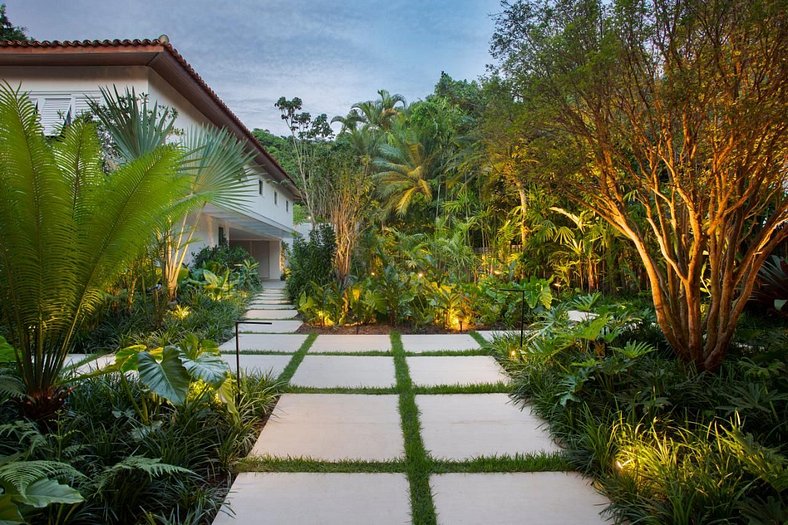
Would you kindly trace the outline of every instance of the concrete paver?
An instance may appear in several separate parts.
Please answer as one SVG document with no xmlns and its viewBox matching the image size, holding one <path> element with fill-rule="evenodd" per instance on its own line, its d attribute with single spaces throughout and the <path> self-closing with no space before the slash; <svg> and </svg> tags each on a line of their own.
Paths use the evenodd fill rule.
<svg viewBox="0 0 788 525">
<path fill-rule="evenodd" d="M 300 348 L 308 336 L 300 334 L 270 334 L 248 333 L 240 333 L 240 350 L 278 351 L 281 352 L 294 353 Z M 220 350 L 224 352 L 234 352 L 236 347 L 235 344 L 235 336 L 228 341 L 219 346 Z M 247 328 L 244 324 L 241 328 Z"/>
<path fill-rule="evenodd" d="M 279 376 L 292 359 L 292 355 L 247 355 L 241 354 L 240 359 L 241 368 L 246 374 L 255 375 L 263 375 L 270 374 L 275 378 Z M 234 354 L 222 354 L 223 361 L 227 362 L 233 372 L 236 370 L 236 358 Z"/>
<path fill-rule="evenodd" d="M 250 309 L 256 309 L 279 310 L 293 310 L 294 306 L 285 301 L 277 304 L 260 303 L 254 302 L 249 304 Z"/>
<path fill-rule="evenodd" d="M 483 337 L 487 341 L 492 341 L 497 338 L 508 336 L 514 336 L 519 337 L 520 332 L 518 328 L 517 330 L 478 330 L 477 333 Z M 529 330 L 525 330 L 524 335 L 528 335 Z"/>
<path fill-rule="evenodd" d="M 314 394 L 283 394 L 251 452 L 251 456 L 306 457 L 328 461 L 355 459 L 378 461 L 401 458 L 405 454 L 398 410 L 398 395 Z"/>
<path fill-rule="evenodd" d="M 558 447 L 552 440 L 546 430 L 540 428 L 542 422 L 526 408 L 522 410 L 510 403 L 507 394 L 454 394 L 450 395 L 416 395 L 416 402 L 421 414 L 422 435 L 426 449 L 436 458 L 467 459 L 480 456 L 509 455 L 559 451 Z"/>
<path fill-rule="evenodd" d="M 329 335 L 319 335 L 309 350 L 310 353 L 333 352 L 343 352 L 348 353 L 370 351 L 382 351 L 389 352 L 391 349 L 391 341 L 388 335 Z"/>
<path fill-rule="evenodd" d="M 481 347 L 474 338 L 467 334 L 411 334 L 401 336 L 403 346 L 406 352 L 412 352 L 416 353 L 420 352 L 439 351 L 454 351 L 475 350 Z"/>
<path fill-rule="evenodd" d="M 508 382 L 508 377 L 492 356 L 448 356 L 444 357 L 418 356 L 406 358 L 410 375 L 414 385 L 419 386 L 486 384 L 502 382 Z"/>
<path fill-rule="evenodd" d="M 377 473 L 240 473 L 234 483 L 228 498 L 235 513 L 234 518 L 225 513 L 219 513 L 213 525 L 236 525 L 260 523 L 275 525 L 359 525 L 402 525 L 410 522 L 409 488 L 405 474 Z"/>
<path fill-rule="evenodd" d="M 475 525 L 483 523 L 493 523 L 497 525 L 519 525 L 525 523 L 537 523 L 541 525 L 587 525 L 607 523 L 598 515 L 609 503 L 606 498 L 596 492 L 586 479 L 576 473 L 554 472 L 532 473 L 476 473 L 472 474 L 456 473 L 431 476 L 430 481 L 440 525 Z"/>
<path fill-rule="evenodd" d="M 395 371 L 393 359 L 389 357 L 329 356 L 308 356 L 303 359 L 291 381 L 293 385 L 322 388 L 343 387 L 391 387 L 395 385 Z"/>
<path fill-rule="evenodd" d="M 283 319 L 290 319 L 295 318 L 298 314 L 297 310 L 291 309 L 250 309 L 245 313 L 244 317 L 248 319 L 274 320 Z"/>
<path fill-rule="evenodd" d="M 263 334 L 272 333 L 295 333 L 303 323 L 299 320 L 270 320 L 270 324 L 260 325 L 262 324 L 244 324 L 239 327 L 240 331 L 254 333 L 259 333 Z M 254 319 L 258 321 L 263 319 Z"/>
</svg>

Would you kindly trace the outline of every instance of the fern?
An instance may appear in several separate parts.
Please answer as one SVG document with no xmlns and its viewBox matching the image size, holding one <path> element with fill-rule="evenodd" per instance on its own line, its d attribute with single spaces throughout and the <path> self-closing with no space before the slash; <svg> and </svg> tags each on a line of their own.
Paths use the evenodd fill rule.
<svg viewBox="0 0 788 525">
<path fill-rule="evenodd" d="M 100 493 L 113 483 L 116 477 L 122 473 L 135 472 L 141 472 L 146 474 L 152 479 L 164 476 L 179 474 L 184 474 L 190 476 L 195 475 L 193 471 L 179 466 L 164 463 L 158 458 L 154 459 L 140 456 L 129 456 L 120 462 L 112 466 L 105 469 L 96 479 L 96 493 Z"/>
</svg>

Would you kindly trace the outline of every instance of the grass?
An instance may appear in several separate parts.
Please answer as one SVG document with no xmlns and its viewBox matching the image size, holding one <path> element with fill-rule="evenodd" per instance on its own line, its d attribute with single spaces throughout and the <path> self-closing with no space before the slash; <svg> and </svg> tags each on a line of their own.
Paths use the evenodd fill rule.
<svg viewBox="0 0 788 525">
<path fill-rule="evenodd" d="M 480 384 L 452 385 L 418 386 L 413 387 L 414 393 L 421 395 L 463 394 L 478 394 L 505 393 L 507 394 L 511 392 L 511 386 L 503 382 L 496 382 L 498 383 Z"/>
<path fill-rule="evenodd" d="M 292 385 L 284 388 L 284 392 L 291 393 L 314 394 L 360 394 L 373 395 L 396 394 L 399 393 L 395 387 L 334 387 L 324 388 Z"/>
<path fill-rule="evenodd" d="M 405 352 L 406 357 L 441 357 L 464 356 L 487 356 L 491 355 L 490 351 L 485 349 L 468 349 L 466 350 L 437 350 L 418 352 Z"/>
<path fill-rule="evenodd" d="M 565 471 L 572 470 L 570 462 L 563 453 L 480 457 L 464 460 L 448 460 L 432 458 L 425 448 L 422 438 L 420 418 L 415 395 L 511 393 L 511 386 L 507 383 L 422 386 L 415 386 L 411 378 L 406 357 L 443 356 L 492 355 L 492 348 L 476 333 L 470 334 L 485 347 L 481 349 L 462 351 L 437 351 L 421 353 L 406 353 L 399 332 L 392 332 L 391 336 L 392 353 L 377 351 L 355 352 L 324 352 L 321 356 L 345 355 L 378 357 L 391 356 L 394 362 L 396 385 L 391 387 L 340 387 L 324 388 L 289 385 L 284 386 L 281 391 L 287 393 L 312 394 L 362 394 L 371 395 L 398 394 L 399 408 L 405 453 L 404 458 L 390 461 L 373 461 L 355 460 L 325 461 L 308 457 L 248 457 L 237 462 L 234 468 L 238 472 L 309 472 L 332 473 L 400 473 L 406 475 L 409 483 L 412 523 L 420 525 L 431 525 L 437 523 L 437 514 L 429 482 L 431 475 L 450 473 L 525 472 Z M 279 379 L 279 383 L 288 383 L 318 335 L 312 334 L 295 354 Z M 253 352 L 261 354 L 273 354 L 279 352 Z"/>
<path fill-rule="evenodd" d="M 235 468 L 236 472 L 309 472 L 332 473 L 404 473 L 406 469 L 404 460 L 395 460 L 382 462 L 378 461 L 346 460 L 331 462 L 305 457 L 289 458 L 277 458 L 265 456 L 266 457 L 248 457 L 237 463 Z"/>
<path fill-rule="evenodd" d="M 312 345 L 317 337 L 317 334 L 310 334 L 302 344 L 298 351 L 294 354 L 290 361 L 278 378 L 278 382 L 285 384 L 291 380 L 296 370 L 304 358 L 309 349 Z"/>
<path fill-rule="evenodd" d="M 450 473 L 481 473 L 504 472 L 534 472 L 567 471 L 574 470 L 563 454 L 544 454 L 525 455 L 482 457 L 461 461 L 439 460 L 433 460 L 431 466 L 432 472 L 437 474 Z"/>
<path fill-rule="evenodd" d="M 399 332 L 392 332 L 391 337 L 395 368 L 395 373 L 399 394 L 399 408 L 405 445 L 406 465 L 406 471 L 409 483 L 412 515 L 412 520 L 414 524 L 422 525 L 433 524 L 438 521 L 429 483 L 430 467 L 430 460 L 421 437 L 421 427 L 418 410 L 415 399 L 415 394 L 408 368 L 405 353 Z"/>
</svg>

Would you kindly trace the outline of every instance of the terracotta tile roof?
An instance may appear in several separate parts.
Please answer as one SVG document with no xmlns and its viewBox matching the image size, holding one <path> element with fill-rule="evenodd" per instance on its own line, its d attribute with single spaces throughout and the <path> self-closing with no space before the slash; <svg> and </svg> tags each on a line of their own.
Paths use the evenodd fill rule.
<svg viewBox="0 0 788 525">
<path fill-rule="evenodd" d="M 172 45 L 167 37 L 163 35 L 157 39 L 133 39 L 60 41 L 56 40 L 52 41 L 0 41 L 0 58 L 3 54 L 5 49 L 16 49 L 22 52 L 28 50 L 33 53 L 37 50 L 64 50 L 62 51 L 127 49 L 170 54 L 191 78 L 213 101 L 239 129 L 247 140 L 270 164 L 274 169 L 279 171 L 282 177 L 292 185 L 292 190 L 298 194 L 293 180 L 270 154 L 265 149 L 244 124 L 208 85 L 177 50 Z M 7 65 L 1 62 L 0 65 Z"/>
</svg>

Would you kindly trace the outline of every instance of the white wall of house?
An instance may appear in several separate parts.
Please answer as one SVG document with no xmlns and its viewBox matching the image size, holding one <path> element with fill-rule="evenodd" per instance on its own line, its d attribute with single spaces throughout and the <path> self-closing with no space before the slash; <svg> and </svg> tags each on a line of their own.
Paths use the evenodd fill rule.
<svg viewBox="0 0 788 525">
<path fill-rule="evenodd" d="M 74 117 L 88 109 L 87 99 L 100 100 L 100 88 L 105 87 L 111 90 L 115 85 L 120 93 L 132 88 L 138 94 L 147 94 L 149 101 L 175 108 L 178 112 L 176 127 L 188 132 L 190 128 L 210 124 L 206 117 L 156 72 L 145 66 L 122 67 L 118 66 L 72 66 L 68 67 L 0 67 L 0 77 L 14 87 L 21 86 L 22 91 L 28 92 L 38 107 L 46 133 L 54 133 L 67 116 Z M 293 195 L 265 173 L 261 166 L 252 163 L 247 178 L 250 216 L 269 219 L 287 227 L 292 227 L 293 207 Z M 187 249 L 187 262 L 191 260 L 191 255 L 204 247 L 219 244 L 219 227 L 224 228 L 226 239 L 230 240 L 231 223 L 205 213 L 191 217 L 191 223 L 197 225 L 192 244 Z M 280 240 L 257 240 L 255 244 L 249 246 L 261 265 L 261 274 L 268 278 L 278 279 L 280 274 L 279 266 Z"/>
</svg>

